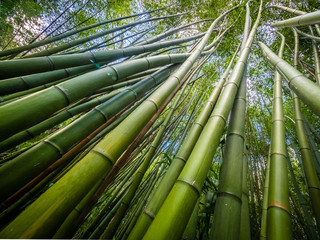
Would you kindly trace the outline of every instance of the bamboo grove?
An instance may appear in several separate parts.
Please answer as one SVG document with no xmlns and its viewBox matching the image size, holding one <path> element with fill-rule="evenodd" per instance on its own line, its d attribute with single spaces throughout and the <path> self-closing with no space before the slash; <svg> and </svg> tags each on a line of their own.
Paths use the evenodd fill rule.
<svg viewBox="0 0 320 240">
<path fill-rule="evenodd" d="M 0 47 L 0 201 L 0 238 L 157 239 L 320 239 L 320 120 L 320 59 L 320 13 L 312 3 L 288 1 L 180 1 L 106 1 L 74 0 L 42 5 L 43 17 L 48 25 L 28 30 L 27 23 L 20 24 L 6 29 L 4 24 Z M 39 9 L 34 5 L 27 6 L 4 3 L 2 7 L 15 17 L 22 13 L 25 19 Z M 54 5 L 55 12 L 48 11 Z"/>
</svg>

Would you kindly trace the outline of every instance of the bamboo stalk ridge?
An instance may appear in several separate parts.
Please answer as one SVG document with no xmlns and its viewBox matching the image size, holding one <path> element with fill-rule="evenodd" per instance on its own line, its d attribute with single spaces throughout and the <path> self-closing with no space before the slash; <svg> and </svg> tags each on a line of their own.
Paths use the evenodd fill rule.
<svg viewBox="0 0 320 240">
<path fill-rule="evenodd" d="M 288 83 L 290 87 L 305 104 L 319 116 L 320 116 L 320 88 L 317 84 L 310 80 L 297 70 L 285 61 L 280 58 L 274 53 L 262 42 L 258 42 L 261 49 L 266 60 L 273 66 L 277 69 L 282 76 Z"/>
<path fill-rule="evenodd" d="M 12 77 L 20 76 L 42 72 L 51 71 L 64 68 L 74 67 L 82 65 L 86 65 L 90 64 L 96 66 L 97 63 L 107 63 L 120 58 L 133 56 L 142 53 L 153 51 L 170 46 L 176 45 L 197 39 L 203 36 L 203 34 L 199 34 L 191 37 L 160 42 L 148 44 L 141 46 L 135 46 L 121 49 L 104 51 L 80 53 L 63 55 L 59 55 L 43 57 L 39 57 L 27 59 L 9 60 L 0 62 L 0 79 Z"/>
<path fill-rule="evenodd" d="M 176 54 L 172 55 L 164 55 L 128 61 L 118 64 L 81 75 L 32 95 L 23 98 L 19 100 L 0 107 L 0 115 L 2 116 L 0 120 L 0 140 L 6 139 L 6 138 L 45 119 L 57 111 L 84 97 L 88 96 L 101 88 L 117 83 L 127 76 L 152 68 L 160 67 L 161 66 L 172 63 L 181 63 L 186 59 L 187 55 L 185 54 Z M 25 107 L 27 106 L 32 106 L 31 108 Z"/>
<path fill-rule="evenodd" d="M 309 25 L 318 24 L 320 23 L 320 11 L 314 11 L 316 12 L 308 13 L 307 13 L 303 15 L 288 19 L 271 24 L 272 27 L 292 27 Z"/>
<path fill-rule="evenodd" d="M 232 72 L 228 82 L 222 92 L 214 109 L 197 142 L 186 164 L 166 199 L 160 209 L 145 235 L 143 239 L 178 239 L 182 234 L 192 213 L 193 208 L 200 195 L 203 183 L 206 177 L 213 156 L 219 143 L 228 115 L 231 110 L 234 98 L 235 98 L 245 65 L 248 57 L 255 33 L 260 21 L 262 6 L 261 2 L 256 21 L 250 33 L 244 49 L 241 54 Z M 180 224 L 175 224 L 178 220 Z"/>
</svg>

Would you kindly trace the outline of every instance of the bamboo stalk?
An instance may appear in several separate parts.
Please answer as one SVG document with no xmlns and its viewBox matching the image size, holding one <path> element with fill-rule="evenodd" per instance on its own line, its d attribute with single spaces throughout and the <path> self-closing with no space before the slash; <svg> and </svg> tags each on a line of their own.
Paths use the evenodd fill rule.
<svg viewBox="0 0 320 240">
<path fill-rule="evenodd" d="M 104 51 L 94 52 L 78 53 L 74 54 L 58 55 L 46 57 L 39 57 L 27 59 L 20 59 L 16 60 L 4 61 L 0 62 L 0 79 L 43 72 L 56 70 L 59 69 L 73 67 L 90 64 L 96 66 L 97 63 L 107 63 L 120 58 L 127 57 L 147 52 L 153 51 L 170 46 L 178 45 L 182 43 L 194 40 L 199 38 L 204 34 L 199 34 L 194 36 L 186 38 L 159 42 L 155 43 L 146 44 L 142 46 L 137 46 L 129 47 L 121 49 Z"/>
<path fill-rule="evenodd" d="M 320 86 L 314 83 L 306 77 L 300 72 L 290 65 L 285 61 L 280 58 L 275 54 L 262 42 L 258 42 L 259 45 L 267 61 L 279 71 L 279 72 L 288 83 L 290 87 L 305 104 L 319 116 L 320 114 Z"/>
<path fill-rule="evenodd" d="M 286 154 L 285 133 L 283 116 L 282 87 L 281 76 L 278 71 L 275 71 L 274 84 L 273 106 L 272 121 L 271 144 L 270 172 L 269 181 L 268 207 L 267 216 L 267 237 L 270 239 L 291 239 L 292 234 L 291 225 L 289 198 L 288 176 L 287 169 Z M 285 42 L 284 36 L 280 34 L 282 40 L 279 52 L 279 59 L 282 58 Z"/>
<path fill-rule="evenodd" d="M 160 20 L 179 16 L 184 15 L 187 13 L 182 13 L 180 14 L 170 15 L 162 17 L 156 17 L 148 19 L 142 20 L 132 23 L 127 24 L 104 31 L 91 35 L 87 37 L 67 42 L 56 47 L 51 48 L 29 55 L 28 55 L 23 58 L 30 58 L 44 56 L 48 56 L 62 51 L 70 48 L 87 42 L 98 38 L 117 31 L 141 24 L 158 20 Z"/>
<path fill-rule="evenodd" d="M 128 240 L 132 239 L 141 239 L 147 230 L 155 216 L 165 199 L 169 193 L 174 183 L 178 177 L 184 166 L 189 156 L 209 117 L 222 89 L 224 85 L 231 68 L 236 56 L 236 51 L 226 69 L 224 73 L 212 92 L 202 110 L 197 118 L 193 124 L 187 136 L 178 152 L 172 162 L 164 177 L 154 193 L 148 204 L 142 214 L 139 218 L 128 238 Z"/>
<path fill-rule="evenodd" d="M 150 89 L 165 80 L 170 74 L 174 67 L 158 71 L 143 81 L 134 85 L 123 92 L 105 102 L 101 105 L 57 133 L 19 156 L 0 168 L 0 177 L 1 175 L 0 188 L 2 193 L 0 199 L 3 200 L 8 197 L 46 168 L 53 163 L 69 150 L 73 146 L 79 142 L 100 126 L 106 122 L 123 108 L 142 95 Z"/>
<path fill-rule="evenodd" d="M 314 11 L 316 12 L 308 13 L 307 13 L 303 15 L 288 19 L 271 24 L 272 27 L 291 27 L 302 26 L 306 25 L 319 24 L 320 22 L 320 11 Z"/>
<path fill-rule="evenodd" d="M 176 54 L 172 55 L 165 55 L 129 61 L 87 73 L 69 80 L 37 93 L 0 107 L 0 115 L 2 116 L 0 120 L 0 140 L 6 139 L 8 137 L 45 119 L 55 112 L 76 101 L 93 93 L 101 88 L 118 82 L 123 78 L 142 71 L 172 63 L 177 63 L 182 62 L 186 59 L 186 54 Z"/>
<path fill-rule="evenodd" d="M 318 231 L 320 230 L 320 208 L 319 204 L 320 198 L 320 183 L 315 168 L 315 163 L 313 158 L 311 154 L 310 146 L 306 134 L 306 130 L 304 126 L 304 123 L 300 107 L 300 103 L 299 99 L 297 95 L 293 93 L 292 98 L 293 96 L 295 119 L 296 123 L 295 125 L 302 159 L 303 167 L 305 174 L 309 191 L 309 195 L 311 199 L 312 207 L 314 215 L 316 220 Z M 295 49 L 294 64 L 297 68 L 298 52 L 299 40 L 296 32 L 294 30 L 295 40 Z"/>
<path fill-rule="evenodd" d="M 226 119 L 231 109 L 237 90 L 239 84 L 241 80 L 245 64 L 247 60 L 252 42 L 261 17 L 262 3 L 261 3 L 258 16 L 253 28 L 250 33 L 244 50 L 241 54 L 238 61 L 233 70 L 229 80 L 222 93 L 212 114 L 200 136 L 187 162 L 175 184 L 160 209 L 145 235 L 143 239 L 176 239 L 180 237 L 192 212 L 194 206 L 201 193 L 202 186 L 208 172 L 212 158 L 219 143 L 226 121 Z"/>
<path fill-rule="evenodd" d="M 246 65 L 239 88 L 236 96 L 234 102 L 230 117 L 226 141 L 224 149 L 223 164 L 221 169 L 218 194 L 215 206 L 213 222 L 211 233 L 211 239 L 234 239 L 238 238 L 240 231 L 242 197 L 242 171 L 239 170 L 243 168 L 243 159 L 238 156 L 243 156 L 245 132 L 246 99 L 246 90 L 247 86 L 246 71 Z M 246 19 L 244 37 L 242 42 L 240 51 L 243 51 L 247 40 L 250 29 L 250 11 L 248 3 L 247 6 Z"/>
</svg>

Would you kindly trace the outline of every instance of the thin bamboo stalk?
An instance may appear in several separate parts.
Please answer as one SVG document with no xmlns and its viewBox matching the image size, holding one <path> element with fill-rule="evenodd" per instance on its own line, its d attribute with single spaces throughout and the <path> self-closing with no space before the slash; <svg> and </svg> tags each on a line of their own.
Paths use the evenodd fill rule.
<svg viewBox="0 0 320 240">
<path fill-rule="evenodd" d="M 49 43 L 57 41 L 67 37 L 86 30 L 100 26 L 109 23 L 122 20 L 125 19 L 146 14 L 153 12 L 158 11 L 163 8 L 161 8 L 155 10 L 128 16 L 123 17 L 115 19 L 109 20 L 99 23 L 94 24 L 80 28 L 80 29 L 69 31 L 67 33 L 61 34 L 57 36 L 40 41 L 24 46 L 6 50 L 0 52 L 0 57 L 9 55 L 13 54 L 17 54 L 22 52 L 26 50 L 31 50 L 31 49 L 45 45 Z"/>
<path fill-rule="evenodd" d="M 28 55 L 23 58 L 30 58 L 44 56 L 48 56 L 62 51 L 70 48 L 87 42 L 98 38 L 114 32 L 134 26 L 149 22 L 175 17 L 184 15 L 187 13 L 182 13 L 180 14 L 170 15 L 162 17 L 156 17 L 142 20 L 132 23 L 127 24 L 104 31 L 91 35 L 87 37 L 67 42 L 56 47 L 51 48 L 29 55 Z"/>
<path fill-rule="evenodd" d="M 270 168 L 270 164 L 271 148 L 269 148 L 269 152 L 268 157 L 267 164 L 265 172 L 265 179 L 264 184 L 263 199 L 262 212 L 261 221 L 260 240 L 264 240 L 267 239 L 267 216 L 268 204 L 269 186 Z"/>
<path fill-rule="evenodd" d="M 307 13 L 308 12 L 306 12 L 299 10 L 290 8 L 285 6 L 277 5 L 270 5 L 266 7 L 269 8 L 276 8 L 281 9 L 285 11 L 289 12 L 296 15 L 303 15 Z"/>
<path fill-rule="evenodd" d="M 303 36 L 304 36 L 311 39 L 316 41 L 320 41 L 320 37 L 319 37 L 312 35 L 306 33 L 299 30 L 300 29 L 295 28 L 296 31 Z M 310 26 L 309 26 L 310 28 L 312 27 Z"/>
</svg>

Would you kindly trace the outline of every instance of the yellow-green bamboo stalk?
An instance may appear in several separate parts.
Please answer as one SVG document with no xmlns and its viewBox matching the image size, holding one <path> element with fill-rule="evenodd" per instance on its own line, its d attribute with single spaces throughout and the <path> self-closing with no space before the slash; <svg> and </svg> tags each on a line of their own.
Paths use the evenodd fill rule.
<svg viewBox="0 0 320 240">
<path fill-rule="evenodd" d="M 281 75 L 275 70 L 274 85 L 273 106 L 272 121 L 271 144 L 270 172 L 269 181 L 268 209 L 267 216 L 267 238 L 278 240 L 291 239 L 292 237 L 289 197 L 288 175 L 287 168 L 286 151 L 285 134 L 285 130 L 283 116 L 282 89 Z M 279 52 L 279 59 L 282 58 L 285 42 L 284 36 L 280 34 L 282 40 Z"/>
</svg>

